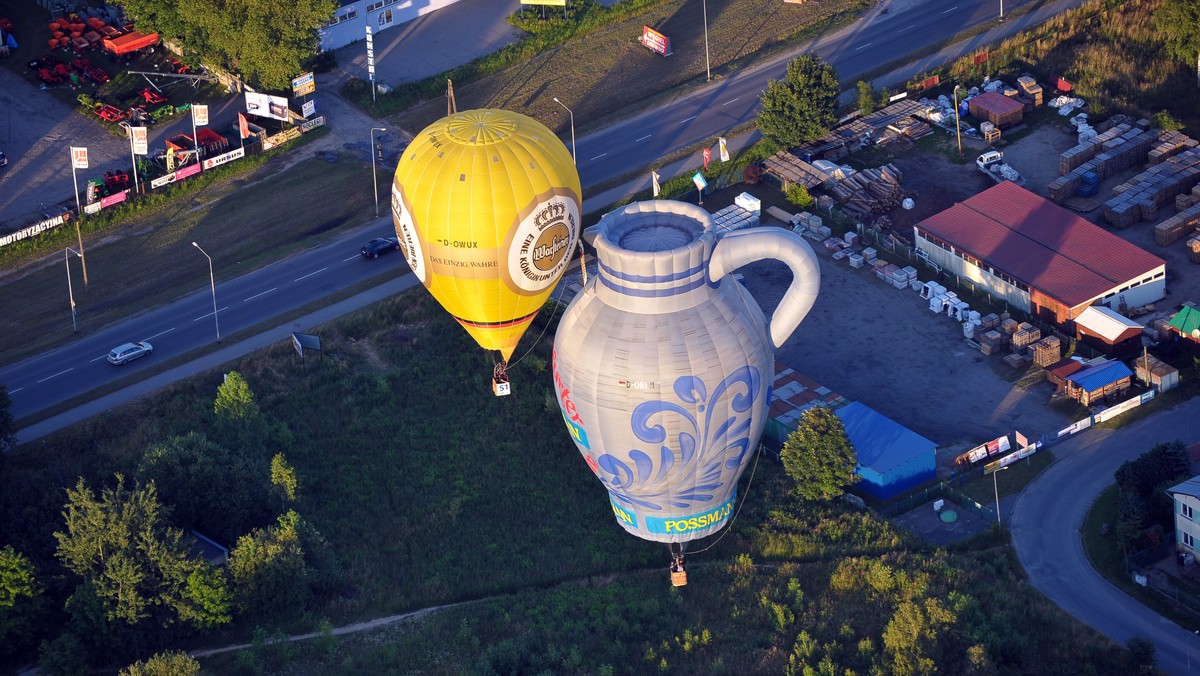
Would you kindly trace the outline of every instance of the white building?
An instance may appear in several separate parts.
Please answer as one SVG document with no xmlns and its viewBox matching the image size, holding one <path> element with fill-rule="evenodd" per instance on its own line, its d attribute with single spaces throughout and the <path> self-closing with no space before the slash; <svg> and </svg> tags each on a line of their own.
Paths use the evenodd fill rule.
<svg viewBox="0 0 1200 676">
<path fill-rule="evenodd" d="M 341 6 L 330 21 L 318 31 L 321 51 L 330 51 L 364 39 L 366 26 L 370 25 L 374 34 L 388 28 L 399 25 L 452 4 L 458 0 L 342 0 Z"/>
<path fill-rule="evenodd" d="M 1174 507 L 1174 523 L 1176 535 L 1177 549 L 1182 552 L 1197 553 L 1197 544 L 1200 540 L 1200 476 L 1195 476 L 1168 489 L 1168 493 L 1172 496 Z"/>
</svg>

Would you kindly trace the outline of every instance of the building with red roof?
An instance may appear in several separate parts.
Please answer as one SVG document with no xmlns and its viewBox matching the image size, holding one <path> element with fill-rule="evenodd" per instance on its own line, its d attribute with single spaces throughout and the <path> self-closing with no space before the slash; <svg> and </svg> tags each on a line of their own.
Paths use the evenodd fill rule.
<svg viewBox="0 0 1200 676">
<path fill-rule="evenodd" d="M 1117 312 L 1157 301 L 1165 297 L 1165 264 L 1163 260 L 1063 208 L 1007 180 L 914 225 L 917 254 L 946 271 L 971 280 L 981 290 L 1047 322 L 1070 328 L 1076 318 L 1090 305 L 1103 305 Z"/>
</svg>

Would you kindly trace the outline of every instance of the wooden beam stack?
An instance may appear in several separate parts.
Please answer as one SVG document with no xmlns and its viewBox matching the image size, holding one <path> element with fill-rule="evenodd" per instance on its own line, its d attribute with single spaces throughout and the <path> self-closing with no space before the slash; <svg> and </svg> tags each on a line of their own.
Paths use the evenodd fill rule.
<svg viewBox="0 0 1200 676">
<path fill-rule="evenodd" d="M 901 183 L 903 175 L 901 171 L 889 163 L 881 167 L 868 169 L 848 176 L 829 189 L 829 193 L 843 205 L 846 213 L 853 218 L 861 218 L 868 215 L 887 211 L 899 205 L 905 195 Z"/>
</svg>

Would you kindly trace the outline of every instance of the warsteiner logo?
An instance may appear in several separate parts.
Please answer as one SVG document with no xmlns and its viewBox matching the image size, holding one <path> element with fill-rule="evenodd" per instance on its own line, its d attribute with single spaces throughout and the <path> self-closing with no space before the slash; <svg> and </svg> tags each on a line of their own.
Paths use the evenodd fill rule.
<svg viewBox="0 0 1200 676">
<path fill-rule="evenodd" d="M 578 203 L 572 192 L 556 189 L 535 198 L 532 204 L 521 212 L 518 224 L 507 242 L 506 268 L 504 277 L 514 291 L 525 294 L 536 294 L 555 284 L 570 261 L 570 255 L 578 241 L 580 228 Z"/>
</svg>

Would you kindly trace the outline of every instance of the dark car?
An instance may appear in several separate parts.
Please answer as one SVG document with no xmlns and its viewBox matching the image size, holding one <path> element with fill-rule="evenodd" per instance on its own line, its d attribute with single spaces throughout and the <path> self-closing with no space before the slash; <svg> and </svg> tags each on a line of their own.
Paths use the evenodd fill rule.
<svg viewBox="0 0 1200 676">
<path fill-rule="evenodd" d="M 0 152 L 0 167 L 5 167 L 8 163 L 7 157 L 5 156 L 3 152 Z"/>
<path fill-rule="evenodd" d="M 380 254 L 400 249 L 397 237 L 386 237 L 374 239 L 366 243 L 360 250 L 361 255 L 366 258 L 378 258 Z"/>
</svg>

